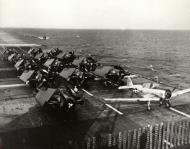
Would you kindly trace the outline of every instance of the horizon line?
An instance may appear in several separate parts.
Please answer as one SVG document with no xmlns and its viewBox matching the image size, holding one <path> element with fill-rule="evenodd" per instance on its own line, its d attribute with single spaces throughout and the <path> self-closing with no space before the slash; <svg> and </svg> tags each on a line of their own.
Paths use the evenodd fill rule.
<svg viewBox="0 0 190 149">
<path fill-rule="evenodd" d="M 156 29 L 152 28 L 154 29 L 140 28 L 66 28 L 56 27 L 58 28 L 54 27 L 56 28 L 52 27 L 0 27 L 0 29 L 50 29 L 54 30 L 58 29 L 57 30 L 61 29 L 66 30 L 151 30 L 166 31 L 190 31 L 190 29 L 158 29 L 154 28 Z"/>
</svg>

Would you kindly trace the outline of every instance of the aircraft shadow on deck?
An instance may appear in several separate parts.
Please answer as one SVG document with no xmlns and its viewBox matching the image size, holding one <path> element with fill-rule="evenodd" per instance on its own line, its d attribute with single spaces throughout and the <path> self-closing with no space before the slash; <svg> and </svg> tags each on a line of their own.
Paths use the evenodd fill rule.
<svg viewBox="0 0 190 149">
<path fill-rule="evenodd" d="M 43 111 L 41 109 L 38 105 L 31 107 L 28 112 L 16 117 L 10 122 L 0 129 L 3 131 L 0 134 L 1 141 L 5 149 L 6 148 L 12 148 L 10 147 L 19 148 L 25 148 L 26 146 L 37 149 L 38 147 L 49 148 L 56 146 L 61 146 L 65 147 L 70 140 L 75 140 L 82 141 L 86 137 L 91 136 L 95 136 L 100 133 L 111 133 L 115 130 L 116 123 L 119 117 L 115 112 L 105 109 L 104 104 L 100 107 L 95 107 L 93 110 L 93 106 L 87 101 L 85 107 L 80 107 L 76 109 L 75 118 L 74 120 L 66 120 L 58 118 L 51 116 Z"/>
</svg>

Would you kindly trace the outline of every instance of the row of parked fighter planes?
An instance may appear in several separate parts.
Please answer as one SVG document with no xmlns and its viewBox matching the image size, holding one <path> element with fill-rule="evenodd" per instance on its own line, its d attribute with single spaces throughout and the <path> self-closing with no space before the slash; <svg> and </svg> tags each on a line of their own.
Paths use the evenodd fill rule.
<svg viewBox="0 0 190 149">
<path fill-rule="evenodd" d="M 53 49 L 46 51 L 41 50 L 43 49 L 35 49 L 33 48 L 26 52 L 22 51 L 15 50 L 14 48 L 8 48 L 4 53 L 4 58 L 14 65 L 20 74 L 20 79 L 32 87 L 38 92 L 36 96 L 40 104 L 47 109 L 51 111 L 67 111 L 74 110 L 75 104 L 80 104 L 84 102 L 81 90 L 88 82 L 90 80 L 96 81 L 97 80 L 101 80 L 105 86 L 110 86 L 115 87 L 121 90 L 131 91 L 136 94 L 141 94 L 141 97 L 137 98 L 103 98 L 107 102 L 142 102 L 147 104 L 148 111 L 150 109 L 152 100 L 157 102 L 161 105 L 165 104 L 166 108 L 171 106 L 171 99 L 177 96 L 185 93 L 190 92 L 190 88 L 178 91 L 166 89 L 158 89 L 159 83 L 155 83 L 133 84 L 132 79 L 134 77 L 138 77 L 138 75 L 133 75 L 127 70 L 120 66 L 103 66 L 100 64 L 90 55 L 86 57 L 79 57 L 72 51 L 65 53 L 58 49 Z M 41 99 L 44 88 L 52 93 L 48 97 Z M 110 104 L 108 107 L 114 109 Z"/>
</svg>

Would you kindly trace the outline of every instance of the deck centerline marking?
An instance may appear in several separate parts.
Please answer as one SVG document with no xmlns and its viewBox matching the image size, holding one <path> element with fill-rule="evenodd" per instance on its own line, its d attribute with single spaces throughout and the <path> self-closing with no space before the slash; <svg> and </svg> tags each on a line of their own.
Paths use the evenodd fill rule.
<svg viewBox="0 0 190 149">
<path fill-rule="evenodd" d="M 174 108 L 171 107 L 169 108 L 172 112 L 173 111 L 177 113 L 186 117 L 190 118 L 190 115 L 178 110 Z"/>
<path fill-rule="evenodd" d="M 122 115 L 125 114 L 121 112 L 109 104 L 105 103 L 104 103 L 106 106 L 118 113 L 118 114 Z M 82 89 L 84 92 L 93 97 L 94 97 L 94 95 L 88 91 L 84 89 Z"/>
<path fill-rule="evenodd" d="M 0 88 L 8 88 L 15 87 L 28 86 L 25 84 L 9 84 L 7 85 L 0 85 Z"/>
<path fill-rule="evenodd" d="M 84 92 L 93 97 L 94 95 L 87 91 L 88 90 L 82 89 Z"/>
</svg>

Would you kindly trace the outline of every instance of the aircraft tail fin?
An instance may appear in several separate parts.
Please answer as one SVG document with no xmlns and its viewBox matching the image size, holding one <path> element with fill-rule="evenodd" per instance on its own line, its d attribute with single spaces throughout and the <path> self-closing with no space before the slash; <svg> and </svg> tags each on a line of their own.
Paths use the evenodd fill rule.
<svg viewBox="0 0 190 149">
<path fill-rule="evenodd" d="M 143 83 L 143 88 L 153 89 L 154 88 L 159 86 L 159 84 L 155 83 L 150 82 L 152 83 L 147 82 L 149 83 Z"/>
<path fill-rule="evenodd" d="M 130 77 L 128 77 L 127 80 L 127 85 L 123 86 L 121 86 L 117 89 L 128 89 L 133 87 L 133 83 Z"/>
<path fill-rule="evenodd" d="M 127 80 L 127 86 L 132 87 L 133 85 L 133 83 L 130 77 L 128 77 Z"/>
</svg>

